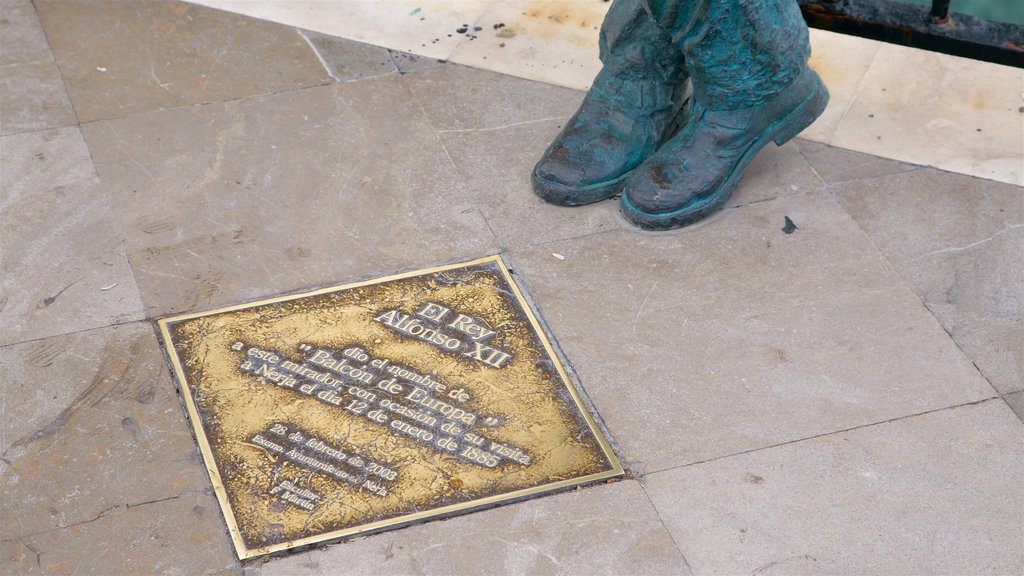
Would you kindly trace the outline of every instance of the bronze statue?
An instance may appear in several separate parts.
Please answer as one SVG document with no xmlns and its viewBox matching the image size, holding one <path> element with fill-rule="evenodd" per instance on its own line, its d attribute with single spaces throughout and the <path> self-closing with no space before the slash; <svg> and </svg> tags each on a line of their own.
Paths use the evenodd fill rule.
<svg viewBox="0 0 1024 576">
<path fill-rule="evenodd" d="M 532 174 L 535 192 L 550 203 L 571 206 L 595 202 L 621 193 L 621 211 L 629 221 L 644 229 L 663 230 L 691 224 L 723 206 L 735 189 L 747 164 L 770 140 L 782 146 L 819 117 L 828 102 L 828 92 L 818 75 L 806 65 L 810 50 L 807 28 L 795 0 L 614 0 L 600 31 L 600 55 L 603 66 L 579 109 L 543 155 Z"/>
</svg>

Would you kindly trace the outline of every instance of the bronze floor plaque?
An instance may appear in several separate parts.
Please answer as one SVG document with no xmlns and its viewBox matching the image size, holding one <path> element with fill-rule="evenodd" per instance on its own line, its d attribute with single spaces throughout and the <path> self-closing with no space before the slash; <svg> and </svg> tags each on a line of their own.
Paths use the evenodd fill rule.
<svg viewBox="0 0 1024 576">
<path fill-rule="evenodd" d="M 161 319 L 159 324 L 194 430 L 239 558 L 246 558 L 493 504 L 620 475 L 621 466 L 587 410 L 531 310 L 499 256 L 491 257 L 237 306 Z"/>
</svg>

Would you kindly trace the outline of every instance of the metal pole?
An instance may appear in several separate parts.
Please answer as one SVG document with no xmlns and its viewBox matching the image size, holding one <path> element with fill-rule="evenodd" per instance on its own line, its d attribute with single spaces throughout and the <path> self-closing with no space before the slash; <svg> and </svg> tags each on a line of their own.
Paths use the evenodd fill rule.
<svg viewBox="0 0 1024 576">
<path fill-rule="evenodd" d="M 932 0 L 931 15 L 933 23 L 945 23 L 948 19 L 950 0 Z"/>
</svg>

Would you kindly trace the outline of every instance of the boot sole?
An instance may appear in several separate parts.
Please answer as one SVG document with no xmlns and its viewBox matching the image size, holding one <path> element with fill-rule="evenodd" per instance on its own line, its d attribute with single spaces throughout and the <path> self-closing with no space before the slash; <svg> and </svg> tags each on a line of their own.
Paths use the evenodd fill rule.
<svg viewBox="0 0 1024 576">
<path fill-rule="evenodd" d="M 577 206 L 589 204 L 601 201 L 620 193 L 624 187 L 626 179 L 633 172 L 631 170 L 612 180 L 581 187 L 573 187 L 546 179 L 539 175 L 535 168 L 532 174 L 533 189 L 536 194 L 548 203 L 564 206 Z"/>
<path fill-rule="evenodd" d="M 622 197 L 621 210 L 624 217 L 633 224 L 645 230 L 667 230 L 686 226 L 702 219 L 723 207 L 731 196 L 738 184 L 746 167 L 759 151 L 772 140 L 778 146 L 784 145 L 813 123 L 823 112 L 829 100 L 829 93 L 819 76 L 812 70 L 808 69 L 813 76 L 813 87 L 808 96 L 788 114 L 772 123 L 761 135 L 752 142 L 734 166 L 726 179 L 717 190 L 705 197 L 696 200 L 673 211 L 657 213 L 647 212 L 636 207 L 629 200 L 627 195 Z"/>
</svg>

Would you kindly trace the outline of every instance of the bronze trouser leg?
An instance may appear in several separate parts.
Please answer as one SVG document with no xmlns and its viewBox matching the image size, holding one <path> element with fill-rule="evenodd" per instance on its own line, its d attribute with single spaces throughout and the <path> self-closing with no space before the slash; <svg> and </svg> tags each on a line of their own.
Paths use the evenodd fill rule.
<svg viewBox="0 0 1024 576">
<path fill-rule="evenodd" d="M 576 114 L 568 121 L 537 164 L 532 177 L 535 192 L 549 202 L 564 205 L 576 205 L 599 201 L 620 192 L 628 173 L 654 152 L 676 121 L 682 104 L 687 74 L 682 50 L 654 20 L 646 7 L 637 0 L 615 0 L 602 26 L 599 42 L 603 67 Z"/>
<path fill-rule="evenodd" d="M 614 0 L 604 20 L 599 37 L 600 58 L 607 74 L 623 80 L 642 80 L 647 79 L 674 82 L 680 80 L 681 72 L 685 72 L 685 61 L 681 47 L 655 20 L 649 7 L 638 0 Z"/>
<path fill-rule="evenodd" d="M 795 0 L 642 0 L 645 9 L 685 55 L 692 80 L 695 99 L 707 108 L 720 110 L 747 108 L 763 103 L 789 85 L 802 71 L 811 52 L 807 28 Z"/>
</svg>

